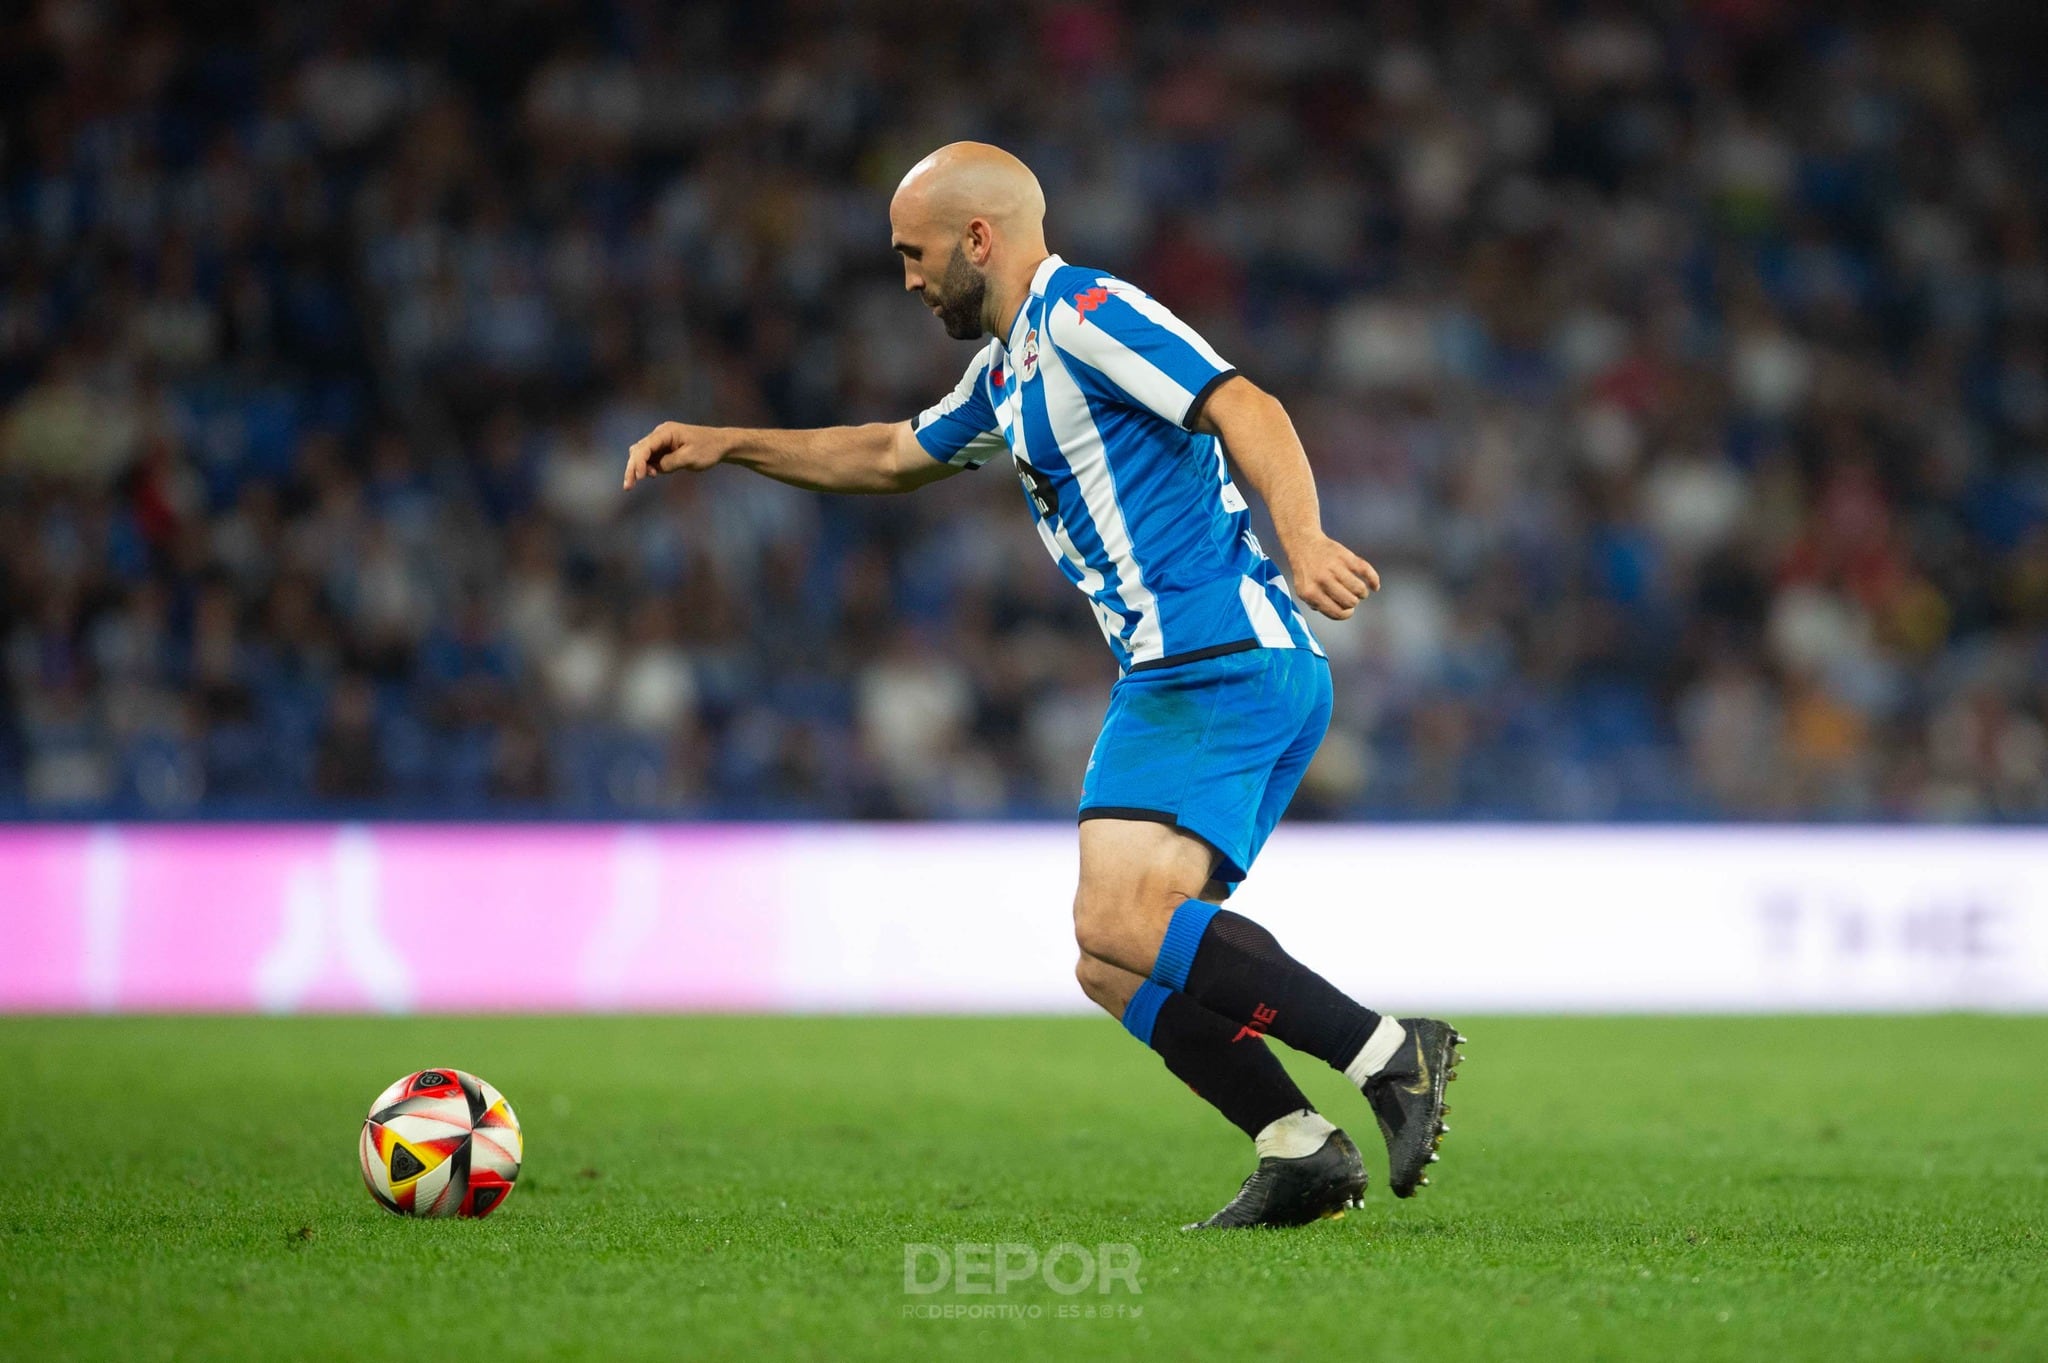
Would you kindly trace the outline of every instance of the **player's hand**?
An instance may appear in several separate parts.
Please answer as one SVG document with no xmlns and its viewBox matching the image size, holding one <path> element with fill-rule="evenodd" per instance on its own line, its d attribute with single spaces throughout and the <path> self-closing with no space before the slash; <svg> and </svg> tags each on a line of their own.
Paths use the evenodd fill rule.
<svg viewBox="0 0 2048 1363">
<path fill-rule="evenodd" d="M 1288 557 L 1294 573 L 1296 590 L 1300 600 L 1322 615 L 1337 620 L 1348 619 L 1367 596 L 1380 587 L 1380 575 L 1370 563 L 1333 538 L 1319 534 L 1306 543 L 1290 547 Z"/>
<path fill-rule="evenodd" d="M 727 448 L 717 428 L 691 426 L 676 422 L 664 422 L 630 447 L 623 483 L 624 488 L 629 489 L 642 480 L 668 473 L 708 469 L 723 460 Z"/>
</svg>

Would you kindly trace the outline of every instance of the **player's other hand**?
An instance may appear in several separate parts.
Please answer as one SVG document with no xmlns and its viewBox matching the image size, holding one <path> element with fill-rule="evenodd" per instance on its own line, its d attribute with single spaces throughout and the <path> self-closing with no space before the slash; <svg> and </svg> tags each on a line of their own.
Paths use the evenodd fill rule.
<svg viewBox="0 0 2048 1363">
<path fill-rule="evenodd" d="M 628 490 L 641 480 L 668 473 L 708 469 L 721 461 L 726 450 L 717 428 L 691 426 L 676 422 L 664 422 L 631 446 L 622 486 Z"/>
<path fill-rule="evenodd" d="M 1291 546 L 1288 556 L 1300 600 L 1322 615 L 1339 620 L 1348 619 L 1367 596 L 1380 587 L 1380 575 L 1370 563 L 1333 538 L 1319 534 L 1305 544 Z"/>
</svg>

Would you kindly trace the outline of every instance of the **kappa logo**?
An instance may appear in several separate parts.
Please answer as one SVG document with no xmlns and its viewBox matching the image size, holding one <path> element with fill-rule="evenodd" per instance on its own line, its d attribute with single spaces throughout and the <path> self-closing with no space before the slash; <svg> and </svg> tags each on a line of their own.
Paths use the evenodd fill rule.
<svg viewBox="0 0 2048 1363">
<path fill-rule="evenodd" d="M 1085 324 L 1087 313 L 1109 301 L 1110 293 L 1108 287 L 1096 286 L 1081 292 L 1074 297 L 1073 305 L 1081 322 Z"/>
</svg>

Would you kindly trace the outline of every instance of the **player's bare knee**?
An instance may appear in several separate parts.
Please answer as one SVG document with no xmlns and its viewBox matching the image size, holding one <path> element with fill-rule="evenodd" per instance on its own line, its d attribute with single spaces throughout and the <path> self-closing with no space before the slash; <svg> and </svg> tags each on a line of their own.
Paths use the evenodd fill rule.
<svg viewBox="0 0 2048 1363">
<path fill-rule="evenodd" d="M 1127 894 L 1085 893 L 1077 897 L 1075 908 L 1075 938 L 1082 952 L 1114 966 L 1140 974 L 1148 972 L 1156 942 L 1145 942 L 1144 915 L 1136 902 Z"/>
<path fill-rule="evenodd" d="M 1184 889 L 1175 890 L 1162 881 L 1110 893 L 1084 891 L 1075 898 L 1075 940 L 1083 952 L 1140 975 L 1148 971 L 1173 910 L 1189 896 Z"/>
<path fill-rule="evenodd" d="M 1084 951 L 1078 955 L 1074 973 L 1077 981 L 1084 994 L 1093 999 L 1097 993 L 1100 977 L 1100 963 Z"/>
<path fill-rule="evenodd" d="M 1078 958 L 1074 973 L 1082 991 L 1091 1001 L 1113 1012 L 1121 1012 L 1115 985 L 1119 970 L 1105 961 L 1083 951 Z"/>
<path fill-rule="evenodd" d="M 1127 971 L 1106 960 L 1084 953 L 1076 965 L 1076 976 L 1085 994 L 1114 1019 L 1121 1021 L 1137 989 L 1142 986 L 1143 978 L 1134 972 Z"/>
<path fill-rule="evenodd" d="M 1115 896 L 1085 888 L 1076 895 L 1074 906 L 1074 926 L 1076 942 L 1081 951 L 1084 966 L 1091 958 L 1103 961 L 1114 961 L 1121 953 L 1121 930 L 1122 908 Z"/>
</svg>

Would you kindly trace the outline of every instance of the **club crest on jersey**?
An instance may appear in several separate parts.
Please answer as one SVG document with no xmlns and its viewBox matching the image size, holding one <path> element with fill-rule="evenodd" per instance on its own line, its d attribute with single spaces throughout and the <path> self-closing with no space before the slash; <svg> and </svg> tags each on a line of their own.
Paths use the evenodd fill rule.
<svg viewBox="0 0 2048 1363">
<path fill-rule="evenodd" d="M 1018 370 L 1019 382 L 1028 382 L 1036 376 L 1038 368 L 1039 348 L 1036 328 L 1028 331 L 1023 343 Z"/>
</svg>

